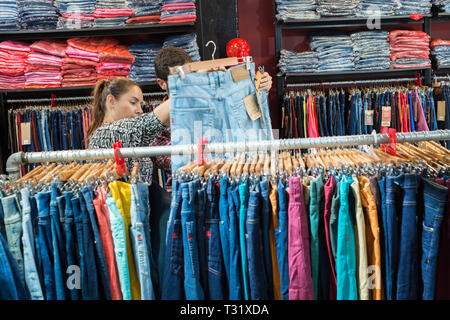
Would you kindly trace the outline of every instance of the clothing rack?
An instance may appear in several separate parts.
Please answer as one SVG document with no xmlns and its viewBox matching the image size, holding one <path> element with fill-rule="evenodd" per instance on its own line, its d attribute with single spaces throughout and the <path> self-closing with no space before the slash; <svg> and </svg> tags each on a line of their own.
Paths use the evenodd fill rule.
<svg viewBox="0 0 450 320">
<path fill-rule="evenodd" d="M 250 152 L 253 151 L 273 151 L 303 149 L 323 147 L 353 146 L 358 145 L 374 145 L 391 143 L 389 134 L 374 134 L 368 135 L 311 138 L 270 140 L 254 142 L 214 143 L 204 145 L 204 153 Z M 20 166 L 29 163 L 61 162 L 91 160 L 96 160 L 115 159 L 114 149 L 91 149 L 89 150 L 78 150 L 26 153 L 22 152 L 14 153 L 8 158 L 6 171 L 12 181 L 19 180 Z M 198 147 L 195 143 L 191 145 L 167 146 L 124 148 L 119 149 L 118 154 L 120 158 L 138 158 L 159 156 L 182 155 L 190 155 L 198 153 Z M 437 131 L 400 133 L 396 134 L 398 143 L 436 140 L 450 140 L 450 130 L 435 130 Z"/>
<path fill-rule="evenodd" d="M 412 78 L 404 78 L 390 79 L 368 80 L 343 81 L 331 82 L 309 83 L 296 83 L 286 84 L 285 88 L 286 87 L 315 87 L 319 86 L 342 85 L 347 85 L 370 84 L 387 83 L 396 82 L 409 82 L 416 81 L 419 79 L 416 77 Z"/>
<path fill-rule="evenodd" d="M 57 97 L 52 99 L 50 98 L 25 99 L 13 99 L 5 101 L 8 103 L 39 103 L 57 101 L 65 102 L 70 101 L 77 101 L 90 100 L 94 97 L 90 96 L 76 96 L 74 97 Z M 146 97 L 158 96 L 162 96 L 166 95 L 166 92 L 160 91 L 162 92 L 157 92 L 143 93 L 143 96 Z"/>
</svg>

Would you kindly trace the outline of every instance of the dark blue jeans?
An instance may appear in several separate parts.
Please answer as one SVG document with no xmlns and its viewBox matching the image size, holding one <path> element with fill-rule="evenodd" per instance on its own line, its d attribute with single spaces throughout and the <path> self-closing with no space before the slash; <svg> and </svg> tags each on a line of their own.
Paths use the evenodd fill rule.
<svg viewBox="0 0 450 320">
<path fill-rule="evenodd" d="M 204 292 L 200 282 L 200 277 L 199 254 L 197 238 L 196 221 L 196 197 L 199 186 L 199 180 L 197 179 L 193 181 L 184 183 L 181 184 L 182 194 L 182 203 L 181 218 L 183 238 L 184 260 L 184 285 L 185 295 L 187 300 L 204 300 Z"/>
<path fill-rule="evenodd" d="M 229 223 L 230 227 L 229 232 L 230 266 L 229 289 L 229 300 L 241 300 L 243 296 L 242 288 L 243 289 L 241 278 L 242 280 L 242 275 L 239 238 L 239 219 L 240 205 L 238 185 L 234 182 L 232 182 L 228 189 L 229 217 Z"/>
<path fill-rule="evenodd" d="M 196 208 L 196 224 L 197 236 L 199 252 L 200 274 L 200 282 L 204 291 L 204 293 L 207 292 L 208 282 L 208 266 L 207 261 L 206 242 L 206 238 L 205 231 L 206 233 L 205 221 L 206 199 L 206 189 L 204 185 L 197 191 Z"/>
<path fill-rule="evenodd" d="M 23 282 L 20 277 L 15 260 L 10 252 L 6 241 L 2 234 L 0 234 L 0 300 L 24 300 L 29 299 L 27 292 L 25 289 Z"/>
<path fill-rule="evenodd" d="M 399 186 L 395 182 L 395 177 L 390 176 L 386 178 L 385 200 L 386 206 L 386 215 L 384 220 L 386 243 L 386 261 L 387 265 L 386 270 L 386 294 L 388 300 L 395 300 L 396 297 L 398 257 L 399 247 L 398 221 L 399 211 L 401 208 L 400 202 L 398 198 L 401 191 Z"/>
<path fill-rule="evenodd" d="M 57 200 L 56 200 L 59 195 L 58 187 L 56 183 L 52 183 L 51 186 L 50 217 L 50 221 L 52 237 L 52 242 L 54 262 L 55 287 L 56 289 L 56 298 L 59 300 L 66 300 L 68 297 L 66 282 L 66 272 L 67 266 L 64 257 L 64 246 L 63 239 L 58 213 Z"/>
<path fill-rule="evenodd" d="M 183 245 L 181 219 L 181 208 L 182 200 L 181 189 L 178 181 L 174 181 L 173 186 L 173 190 L 171 210 L 168 225 L 165 262 L 164 271 L 164 280 L 162 284 L 162 300 L 181 300 L 185 299 L 184 292 L 183 282 L 184 278 L 183 257 Z"/>
<path fill-rule="evenodd" d="M 416 300 L 419 296 L 418 254 L 417 216 L 416 211 L 417 183 L 416 175 L 412 174 L 402 174 L 394 179 L 402 189 L 402 211 L 400 223 L 399 256 L 398 262 L 397 285 L 396 300 Z"/>
<path fill-rule="evenodd" d="M 250 300 L 268 300 L 267 276 L 265 270 L 265 265 L 263 253 L 263 244 L 261 230 L 261 203 L 259 185 L 255 185 L 251 187 L 247 218 L 247 253 L 249 272 L 250 296 Z"/>
<path fill-rule="evenodd" d="M 76 231 L 74 221 L 74 215 L 72 207 L 73 192 L 64 192 L 65 202 L 65 221 L 64 228 L 66 240 L 66 244 L 65 251 L 67 263 L 68 266 L 77 266 L 81 268 L 79 258 L 79 251 L 77 243 Z M 76 283 L 71 281 L 68 289 L 69 289 L 71 300 L 81 300 L 81 287 L 77 288 Z M 74 274 L 71 269 L 69 274 Z"/>
<path fill-rule="evenodd" d="M 100 234 L 96 216 L 95 209 L 93 203 L 93 191 L 91 186 L 87 186 L 82 189 L 81 192 L 85 202 L 89 220 L 89 225 L 91 232 L 91 237 L 93 232 L 93 238 L 91 238 L 95 245 L 95 259 L 98 275 L 100 287 L 99 290 L 100 293 L 99 298 L 108 300 L 112 300 L 111 288 L 107 265 Z"/>
<path fill-rule="evenodd" d="M 51 225 L 50 220 L 50 208 L 51 192 L 42 192 L 37 195 L 37 197 L 39 220 L 39 247 L 41 255 L 43 271 L 43 275 L 45 291 L 46 300 L 53 300 L 57 299 L 56 293 L 54 269 L 53 261 L 54 261 L 53 253 Z"/>
<path fill-rule="evenodd" d="M 2 238 L 6 239 L 6 232 L 4 224 L 4 214 L 3 209 L 1 204 L 0 206 L 0 234 L 4 237 Z"/>
<path fill-rule="evenodd" d="M 39 219 L 37 203 L 37 195 L 35 195 L 30 197 L 30 204 L 31 210 L 32 224 L 34 235 L 35 249 L 36 259 L 36 266 L 41 285 L 41 288 L 44 282 L 43 275 L 43 268 L 41 254 L 39 244 L 40 243 L 39 236 Z"/>
<path fill-rule="evenodd" d="M 433 300 L 435 296 L 435 286 L 437 259 L 439 248 L 439 241 L 440 229 L 443 218 L 448 189 L 428 179 L 422 178 L 423 188 L 423 197 L 425 212 L 423 223 L 422 238 L 422 248 L 423 250 L 421 262 L 421 268 L 423 288 L 423 300 Z"/>
<path fill-rule="evenodd" d="M 225 271 L 220 240 L 219 223 L 219 207 L 218 209 L 219 197 L 218 188 L 213 180 L 209 179 L 207 183 L 207 202 L 205 216 L 206 238 L 206 245 L 208 268 L 208 298 L 212 300 L 223 300 L 226 296 L 226 288 Z"/>
<path fill-rule="evenodd" d="M 275 229 L 275 238 L 277 254 L 278 263 L 280 272 L 281 288 L 281 294 L 282 300 L 289 300 L 289 283 L 288 260 L 288 252 L 287 235 L 288 231 L 287 218 L 287 209 L 286 188 L 283 182 L 280 180 L 278 184 L 278 188 L 279 210 L 278 217 L 279 223 L 278 228 Z"/>
<path fill-rule="evenodd" d="M 266 277 L 267 282 L 269 299 L 273 299 L 274 295 L 273 290 L 273 277 L 272 260 L 270 251 L 269 232 L 270 207 L 269 192 L 269 181 L 264 177 L 260 182 L 262 201 L 261 213 L 263 245 Z"/>
</svg>

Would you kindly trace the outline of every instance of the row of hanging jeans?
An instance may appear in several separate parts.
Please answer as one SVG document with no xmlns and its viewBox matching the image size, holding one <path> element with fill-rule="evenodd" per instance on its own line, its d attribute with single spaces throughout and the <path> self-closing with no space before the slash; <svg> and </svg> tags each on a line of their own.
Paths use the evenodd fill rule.
<svg viewBox="0 0 450 320">
<path fill-rule="evenodd" d="M 38 190 L 28 187 L 4 195 L 0 200 L 0 280 L 0 299 L 65 300 L 95 300 L 99 299 L 116 300 L 151 300 L 159 297 L 158 259 L 160 243 L 164 252 L 164 230 L 158 226 L 164 224 L 160 217 L 168 217 L 169 210 L 163 207 L 164 198 L 153 185 L 150 189 L 147 184 L 113 181 L 108 185 L 96 186 L 90 185 L 65 188 L 61 183 L 54 182 Z M 150 218 L 150 203 L 155 203 L 153 210 L 156 216 Z M 154 220 L 153 233 L 150 237 L 150 219 Z M 156 244 L 157 248 L 152 249 L 152 244 Z"/>
<path fill-rule="evenodd" d="M 226 176 L 202 180 L 184 177 L 174 180 L 172 202 L 167 234 L 164 276 L 162 286 L 162 299 L 208 299 L 253 300 L 263 299 L 320 300 L 376 300 L 435 299 L 436 277 L 446 277 L 449 270 L 442 267 L 437 275 L 438 255 L 440 265 L 448 262 L 448 253 L 438 248 L 445 248 L 449 230 L 447 225 L 440 239 L 439 232 L 442 223 L 448 224 L 450 179 L 446 175 L 435 179 L 418 173 L 394 171 L 387 174 L 366 175 L 322 174 L 293 176 L 276 181 L 266 177 L 230 179 Z M 444 286 L 442 296 L 449 293 L 449 289 Z"/>
<path fill-rule="evenodd" d="M 438 109 L 438 101 L 434 95 L 434 88 L 421 87 L 409 88 L 390 88 L 352 89 L 331 89 L 327 91 L 316 91 L 308 90 L 301 92 L 287 92 L 284 97 L 282 112 L 282 138 L 298 138 L 349 135 L 369 134 L 374 130 L 381 133 L 381 126 L 394 128 L 399 132 L 429 131 L 449 128 L 449 115 L 444 120 L 437 117 Z M 450 107 L 450 101 L 445 100 L 447 111 Z M 448 91 L 448 87 L 443 86 L 443 96 Z"/>
<path fill-rule="evenodd" d="M 86 143 L 87 131 L 93 119 L 90 106 L 84 105 L 67 107 L 30 107 L 8 110 L 8 120 L 9 136 L 8 146 L 11 153 L 21 151 L 30 152 L 69 150 L 78 150 L 86 148 Z M 26 173 L 35 165 L 28 165 L 23 167 Z M 30 138 L 27 142 L 22 136 Z M 28 132 L 21 132 L 24 130 Z"/>
</svg>

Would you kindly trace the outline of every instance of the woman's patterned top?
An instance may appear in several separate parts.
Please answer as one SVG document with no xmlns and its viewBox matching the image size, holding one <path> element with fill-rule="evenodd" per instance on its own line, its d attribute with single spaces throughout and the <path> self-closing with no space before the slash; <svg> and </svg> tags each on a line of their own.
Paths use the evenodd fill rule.
<svg viewBox="0 0 450 320">
<path fill-rule="evenodd" d="M 140 147 L 147 146 L 167 128 L 153 113 L 146 113 L 137 117 L 118 120 L 110 124 L 105 124 L 98 128 L 91 136 L 89 140 L 89 149 L 108 149 L 112 148 L 114 143 L 120 140 L 124 148 L 133 147 Z M 139 168 L 140 180 L 151 185 L 152 180 L 153 166 L 151 158 L 126 158 L 125 162 L 128 169 L 131 172 L 135 162 L 139 162 Z"/>
</svg>

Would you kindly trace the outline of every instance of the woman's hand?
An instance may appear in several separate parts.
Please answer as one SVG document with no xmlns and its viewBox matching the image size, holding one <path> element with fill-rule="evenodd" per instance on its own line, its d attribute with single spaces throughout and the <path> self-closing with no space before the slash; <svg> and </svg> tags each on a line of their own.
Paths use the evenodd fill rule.
<svg viewBox="0 0 450 320">
<path fill-rule="evenodd" d="M 272 77 L 266 72 L 264 72 L 261 79 L 259 90 L 263 90 L 267 91 L 268 94 L 272 86 Z"/>
</svg>

